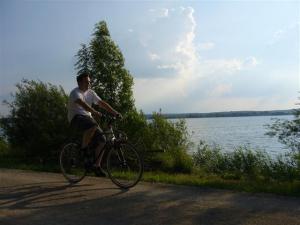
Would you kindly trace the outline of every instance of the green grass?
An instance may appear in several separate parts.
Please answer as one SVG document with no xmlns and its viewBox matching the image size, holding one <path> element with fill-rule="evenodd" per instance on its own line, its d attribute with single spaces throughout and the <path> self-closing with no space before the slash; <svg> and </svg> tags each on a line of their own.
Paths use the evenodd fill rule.
<svg viewBox="0 0 300 225">
<path fill-rule="evenodd" d="M 0 155 L 0 168 L 16 169 L 27 170 L 39 171 L 54 172 L 60 172 L 60 168 L 59 165 L 54 163 L 50 164 L 49 163 L 44 165 L 39 162 L 32 162 L 32 160 L 25 159 L 23 158 L 19 158 L 11 156 L 5 155 Z"/>
<path fill-rule="evenodd" d="M 234 190 L 255 193 L 263 192 L 264 193 L 271 193 L 285 195 L 296 196 L 300 196 L 300 181 L 292 181 L 290 182 L 286 181 L 282 182 L 274 181 L 264 181 L 244 179 L 234 180 L 236 179 L 225 179 L 219 176 L 215 175 L 201 174 L 203 175 L 195 174 L 172 174 L 157 172 L 145 172 L 143 176 L 143 181 L 154 182 L 158 182 L 171 184 L 195 186 L 216 188 Z"/>
<path fill-rule="evenodd" d="M 158 183 L 163 183 L 181 185 L 216 188 L 233 190 L 254 193 L 271 193 L 292 196 L 300 196 L 300 180 L 288 181 L 268 180 L 268 181 L 261 179 L 252 179 L 244 177 L 237 177 L 239 178 L 228 176 L 226 177 L 214 174 L 207 173 L 207 172 L 198 170 L 188 174 L 176 173 L 168 173 L 159 171 L 151 172 L 144 172 L 142 179 L 142 181 Z M 60 173 L 59 165 L 51 164 L 43 165 L 40 163 L 33 163 L 27 160 L 14 158 L 15 157 L 1 156 L 0 159 L 0 168 L 6 168 L 38 171 L 53 172 Z M 127 179 L 131 176 L 127 174 L 123 178 Z"/>
</svg>

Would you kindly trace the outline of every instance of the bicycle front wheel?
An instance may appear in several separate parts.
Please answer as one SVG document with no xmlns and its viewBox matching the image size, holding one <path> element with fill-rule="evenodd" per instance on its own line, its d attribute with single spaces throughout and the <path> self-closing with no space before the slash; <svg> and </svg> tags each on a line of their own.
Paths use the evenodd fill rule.
<svg viewBox="0 0 300 225">
<path fill-rule="evenodd" d="M 80 148 L 78 144 L 74 143 L 67 143 L 63 148 L 60 154 L 60 166 L 62 173 L 67 180 L 71 183 L 75 183 L 79 182 L 85 177 L 87 172 L 85 167 L 84 158 L 84 154 L 80 152 Z"/>
<path fill-rule="evenodd" d="M 107 157 L 107 171 L 109 176 L 113 183 L 122 188 L 130 188 L 134 186 L 138 183 L 142 176 L 143 172 L 143 164 L 141 159 L 139 155 L 133 146 L 127 143 L 125 143 L 111 149 L 110 150 Z"/>
</svg>

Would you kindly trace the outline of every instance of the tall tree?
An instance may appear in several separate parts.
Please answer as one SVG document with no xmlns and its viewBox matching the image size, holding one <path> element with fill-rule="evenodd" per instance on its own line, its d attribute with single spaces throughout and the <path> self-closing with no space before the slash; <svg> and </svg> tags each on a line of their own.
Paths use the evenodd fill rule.
<svg viewBox="0 0 300 225">
<path fill-rule="evenodd" d="M 91 73 L 92 81 L 92 87 L 98 95 L 123 114 L 129 112 L 134 109 L 134 102 L 132 89 L 133 83 L 133 78 L 127 69 L 126 71 L 124 59 L 121 51 L 111 38 L 107 25 L 105 21 L 101 21 L 95 25 L 95 30 L 92 36 L 92 38 L 88 46 L 82 44 L 80 49 L 77 54 L 77 61 L 75 66 L 78 71 L 78 74 L 84 71 L 88 71 Z"/>
<path fill-rule="evenodd" d="M 78 74 L 80 74 L 84 72 L 90 72 L 91 70 L 91 61 L 90 52 L 88 48 L 85 44 L 81 44 L 81 48 L 78 52 L 76 56 L 78 59 L 78 60 L 75 65 L 78 70 Z"/>
</svg>

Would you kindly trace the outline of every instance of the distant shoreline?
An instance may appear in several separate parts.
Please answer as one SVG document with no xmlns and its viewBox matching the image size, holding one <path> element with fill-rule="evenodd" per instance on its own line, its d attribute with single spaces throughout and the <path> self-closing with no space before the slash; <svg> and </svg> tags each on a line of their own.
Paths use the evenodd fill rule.
<svg viewBox="0 0 300 225">
<path fill-rule="evenodd" d="M 260 111 L 235 111 L 221 112 L 201 113 L 162 113 L 161 115 L 168 119 L 190 118 L 205 118 L 226 117 L 236 117 L 257 116 L 271 116 L 288 115 L 292 115 L 295 109 L 291 109 L 287 110 L 280 110 Z M 152 119 L 154 115 L 148 114 L 145 115 L 147 119 Z"/>
</svg>

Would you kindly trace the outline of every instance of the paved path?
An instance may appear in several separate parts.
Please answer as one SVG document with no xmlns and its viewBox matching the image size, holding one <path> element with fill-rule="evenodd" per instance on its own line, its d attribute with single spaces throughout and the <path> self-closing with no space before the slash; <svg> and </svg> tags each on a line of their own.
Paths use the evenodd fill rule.
<svg viewBox="0 0 300 225">
<path fill-rule="evenodd" d="M 251 194 L 205 188 L 169 185 L 142 183 L 128 191 L 123 191 L 115 187 L 108 179 L 88 177 L 78 185 L 68 186 L 61 174 L 31 172 L 25 171 L 0 169 L 0 225 L 7 225 L 106 225 L 167 225 L 171 224 L 232 225 L 300 225 L 300 198 L 294 197 L 286 197 L 267 194 Z"/>
</svg>

